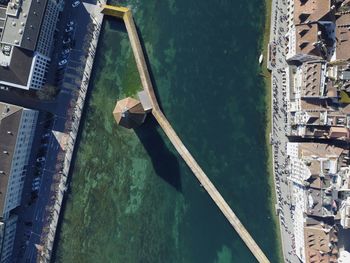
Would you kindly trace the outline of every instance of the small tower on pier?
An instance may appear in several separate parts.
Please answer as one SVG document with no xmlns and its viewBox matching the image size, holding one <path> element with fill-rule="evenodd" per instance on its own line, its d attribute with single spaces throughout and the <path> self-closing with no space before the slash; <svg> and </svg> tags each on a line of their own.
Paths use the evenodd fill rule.
<svg viewBox="0 0 350 263">
<path fill-rule="evenodd" d="M 135 128 L 141 125 L 144 121 L 146 117 L 146 113 L 140 101 L 137 100 L 130 97 L 128 97 L 119 101 L 118 101 L 113 112 L 114 117 L 117 123 L 122 126 L 129 129 Z"/>
</svg>

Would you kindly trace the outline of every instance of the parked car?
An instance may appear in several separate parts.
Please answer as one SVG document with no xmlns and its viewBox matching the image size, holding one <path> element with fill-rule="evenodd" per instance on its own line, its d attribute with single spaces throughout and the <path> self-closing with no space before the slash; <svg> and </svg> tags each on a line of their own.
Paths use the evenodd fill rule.
<svg viewBox="0 0 350 263">
<path fill-rule="evenodd" d="M 65 59 L 61 60 L 58 64 L 58 66 L 63 66 L 64 65 L 68 62 L 67 59 Z"/>
<path fill-rule="evenodd" d="M 39 162 L 44 162 L 45 161 L 45 157 L 38 157 L 36 161 Z"/>
<path fill-rule="evenodd" d="M 40 185 L 34 185 L 36 186 L 32 186 L 32 191 L 38 191 L 40 187 Z"/>
<path fill-rule="evenodd" d="M 52 133 L 48 132 L 44 134 L 43 133 L 42 138 L 46 138 L 51 136 L 51 134 Z"/>
<path fill-rule="evenodd" d="M 70 49 L 68 48 L 66 49 L 64 49 L 61 53 L 63 56 L 68 55 L 70 53 Z"/>
<path fill-rule="evenodd" d="M 71 38 L 69 37 L 65 39 L 64 39 L 62 43 L 65 45 L 70 43 L 71 42 Z"/>
<path fill-rule="evenodd" d="M 39 177 L 37 177 L 33 179 L 33 182 L 40 182 L 41 178 Z"/>
<path fill-rule="evenodd" d="M 67 23 L 67 27 L 73 26 L 74 25 L 74 21 L 71 21 Z"/>
<path fill-rule="evenodd" d="M 80 1 L 76 0 L 78 1 L 75 1 L 72 5 L 73 8 L 77 7 L 80 3 Z"/>
<path fill-rule="evenodd" d="M 71 26 L 69 28 L 68 26 L 65 30 L 66 33 L 68 33 L 72 31 L 73 31 L 74 28 Z"/>
<path fill-rule="evenodd" d="M 10 89 L 8 87 L 4 86 L 0 86 L 0 90 L 4 90 L 7 91 Z"/>
</svg>

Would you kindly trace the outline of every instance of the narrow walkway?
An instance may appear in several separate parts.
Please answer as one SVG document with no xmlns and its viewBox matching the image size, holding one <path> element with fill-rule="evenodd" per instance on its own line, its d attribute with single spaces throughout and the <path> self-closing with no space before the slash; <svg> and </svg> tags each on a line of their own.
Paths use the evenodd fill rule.
<svg viewBox="0 0 350 263">
<path fill-rule="evenodd" d="M 182 142 L 160 109 L 155 95 L 142 49 L 131 11 L 127 8 L 123 7 L 118 7 L 106 5 L 103 8 L 102 12 L 106 15 L 117 17 L 123 19 L 128 33 L 132 48 L 134 54 L 142 85 L 144 89 L 148 94 L 153 107 L 152 110 L 153 115 L 182 158 L 190 168 L 201 184 L 236 231 L 258 261 L 262 263 L 268 263 L 269 261 L 262 251 L 248 232 L 238 218 L 201 168 Z"/>
</svg>

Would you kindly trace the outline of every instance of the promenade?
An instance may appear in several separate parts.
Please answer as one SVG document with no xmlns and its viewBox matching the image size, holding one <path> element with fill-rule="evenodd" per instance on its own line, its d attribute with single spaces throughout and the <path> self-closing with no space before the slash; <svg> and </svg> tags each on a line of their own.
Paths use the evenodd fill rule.
<svg viewBox="0 0 350 263">
<path fill-rule="evenodd" d="M 57 227 L 62 207 L 63 199 L 67 189 L 67 183 L 75 147 L 79 130 L 80 122 L 82 115 L 86 97 L 88 92 L 89 82 L 91 75 L 102 25 L 104 15 L 100 13 L 101 8 L 98 3 L 94 3 L 82 2 L 82 12 L 86 12 L 89 17 L 89 24 L 93 25 L 93 29 L 87 43 L 87 57 L 84 56 L 84 65 L 82 73 L 73 75 L 78 76 L 82 79 L 73 82 L 69 81 L 73 76 L 68 72 L 64 79 L 61 94 L 66 95 L 72 93 L 77 95 L 71 100 L 70 107 L 65 119 L 66 120 L 64 130 L 61 134 L 60 143 L 61 148 L 58 154 L 56 168 L 59 167 L 58 171 L 56 170 L 52 172 L 57 176 L 58 180 L 52 185 L 50 190 L 55 193 L 51 196 L 51 200 L 49 208 L 49 214 L 44 222 L 43 219 L 44 229 L 39 237 L 40 241 L 36 239 L 36 244 L 40 244 L 33 253 L 37 253 L 36 257 L 36 262 L 43 263 L 50 263 L 56 235 Z M 78 39 L 82 43 L 87 39 Z M 70 63 L 76 62 L 72 57 Z M 26 256 L 24 259 L 27 260 Z"/>
<path fill-rule="evenodd" d="M 277 199 L 276 210 L 279 218 L 282 243 L 283 256 L 285 262 L 294 263 L 300 262 L 295 254 L 295 246 L 293 232 L 293 212 L 295 208 L 292 203 L 291 198 L 291 188 L 288 179 L 289 172 L 286 170 L 287 160 L 287 145 L 288 139 L 286 135 L 288 126 L 287 107 L 287 102 L 289 79 L 288 74 L 285 49 L 287 45 L 285 37 L 288 29 L 288 2 L 285 0 L 272 0 L 270 36 L 270 61 L 268 61 L 268 68 L 272 71 L 271 86 L 271 98 L 272 112 L 271 110 L 272 128 L 271 140 L 272 146 L 273 172 L 274 176 L 276 195 Z"/>
<path fill-rule="evenodd" d="M 143 88 L 148 95 L 152 106 L 152 113 L 155 118 L 177 151 L 184 160 L 199 181 L 201 185 L 207 192 L 218 207 L 245 243 L 257 260 L 259 262 L 270 262 L 267 258 L 235 214 L 204 172 L 190 153 L 180 139 L 160 109 L 155 95 L 142 49 L 134 22 L 133 20 L 131 11 L 127 8 L 110 6 L 104 6 L 102 11 L 105 15 L 109 15 L 123 19 L 128 33 Z"/>
</svg>

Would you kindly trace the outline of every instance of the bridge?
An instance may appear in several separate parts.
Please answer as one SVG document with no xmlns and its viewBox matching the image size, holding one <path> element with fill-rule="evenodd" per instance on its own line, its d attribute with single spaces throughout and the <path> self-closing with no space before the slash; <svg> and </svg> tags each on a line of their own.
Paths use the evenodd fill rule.
<svg viewBox="0 0 350 263">
<path fill-rule="evenodd" d="M 119 18 L 124 21 L 131 44 L 132 50 L 135 58 L 141 81 L 142 87 L 147 94 L 152 107 L 152 113 L 155 118 L 175 148 L 180 155 L 192 171 L 203 187 L 221 211 L 255 257 L 259 263 L 268 263 L 269 261 L 263 252 L 251 236 L 227 203 L 190 153 L 182 142 L 161 110 L 157 101 L 154 91 L 141 45 L 133 18 L 131 10 L 125 7 L 120 7 L 108 5 L 104 5 L 102 11 L 103 14 Z"/>
</svg>

